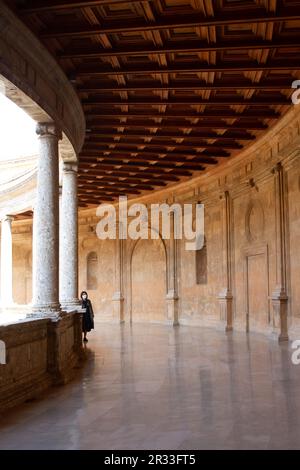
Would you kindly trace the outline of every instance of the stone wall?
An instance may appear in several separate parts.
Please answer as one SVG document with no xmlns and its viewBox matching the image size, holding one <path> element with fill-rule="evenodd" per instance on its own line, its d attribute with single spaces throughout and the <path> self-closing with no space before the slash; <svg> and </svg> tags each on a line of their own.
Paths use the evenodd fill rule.
<svg viewBox="0 0 300 470">
<path fill-rule="evenodd" d="M 0 336 L 1 344 L 5 343 L 5 363 L 0 363 L 0 412 L 25 401 L 38 397 L 40 393 L 51 385 L 64 383 L 72 377 L 76 366 L 81 357 L 82 346 L 81 335 L 81 315 L 77 313 L 64 314 L 61 319 L 55 322 L 48 319 L 36 319 L 0 326 Z"/>
<path fill-rule="evenodd" d="M 264 138 L 244 151 L 239 156 L 198 178 L 169 189 L 141 197 L 138 201 L 147 204 L 167 201 L 183 203 L 202 201 L 205 205 L 205 220 L 206 254 L 200 257 L 194 252 L 185 250 L 183 241 L 176 242 L 175 261 L 177 295 L 173 300 L 174 323 L 177 310 L 180 324 L 199 325 L 209 325 L 221 328 L 246 330 L 280 334 L 280 323 L 283 318 L 278 309 L 286 307 L 286 319 L 290 337 L 299 337 L 300 297 L 297 285 L 299 278 L 300 254 L 299 250 L 300 164 L 299 110 L 294 107 Z M 94 233 L 98 220 L 93 211 L 82 211 L 80 219 L 80 289 L 87 289 L 95 307 L 98 321 L 141 321 L 170 323 L 167 306 L 170 302 L 173 254 L 170 240 L 159 240 L 123 241 L 121 268 L 117 268 L 119 255 L 118 241 L 99 241 Z M 97 284 L 93 290 L 87 288 L 88 255 L 91 251 L 97 254 Z M 196 263 L 201 263 L 199 280 L 199 268 Z"/>
<path fill-rule="evenodd" d="M 282 308 L 286 310 L 290 338 L 300 336 L 300 295 L 298 285 L 300 274 L 300 163 L 300 112 L 296 105 L 267 135 L 233 159 L 199 177 L 162 191 L 143 196 L 137 200 L 148 205 L 159 202 L 177 202 L 181 204 L 200 201 L 205 204 L 205 223 L 206 253 L 200 255 L 195 252 L 185 250 L 183 241 L 172 242 L 168 240 L 99 240 L 96 235 L 96 225 L 99 220 L 94 209 L 79 211 L 79 289 L 88 291 L 93 302 L 97 321 L 113 322 L 118 321 L 177 323 L 192 325 L 209 325 L 220 328 L 248 330 L 279 334 Z M 14 276 L 14 293 L 16 301 L 23 302 L 26 296 L 24 280 L 28 274 L 23 257 L 30 257 L 27 250 L 31 243 L 30 222 L 13 222 L 15 271 Z M 172 283 L 175 274 L 175 292 Z"/>
</svg>

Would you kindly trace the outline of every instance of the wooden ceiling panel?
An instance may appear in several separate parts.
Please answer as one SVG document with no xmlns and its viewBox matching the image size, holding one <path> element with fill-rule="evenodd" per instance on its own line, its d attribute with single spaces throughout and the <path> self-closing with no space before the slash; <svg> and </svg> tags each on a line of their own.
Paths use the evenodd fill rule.
<svg viewBox="0 0 300 470">
<path fill-rule="evenodd" d="M 189 178 L 212 165 L 221 164 L 224 159 L 235 155 L 273 125 L 290 106 L 291 84 L 300 68 L 300 0 L 203 0 L 135 0 L 130 2 L 122 0 L 28 0 L 6 0 L 43 42 L 55 57 L 77 90 L 85 111 L 87 123 L 86 141 L 80 156 L 79 175 L 79 199 L 82 206 L 113 200 L 120 194 L 135 195 Z"/>
</svg>

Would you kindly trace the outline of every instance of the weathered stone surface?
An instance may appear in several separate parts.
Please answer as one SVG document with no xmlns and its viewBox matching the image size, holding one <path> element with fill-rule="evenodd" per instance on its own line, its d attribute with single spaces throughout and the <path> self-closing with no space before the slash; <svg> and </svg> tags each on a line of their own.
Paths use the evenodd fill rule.
<svg viewBox="0 0 300 470">
<path fill-rule="evenodd" d="M 4 342 L 6 349 L 6 364 L 0 364 L 0 412 L 25 401 L 39 396 L 41 392 L 52 384 L 64 384 L 74 376 L 75 368 L 82 357 L 81 324 L 81 313 L 77 312 L 65 314 L 57 322 L 49 319 L 38 319 L 22 321 L 12 324 L 0 327 L 0 340 Z"/>
<path fill-rule="evenodd" d="M 37 133 L 39 136 L 39 154 L 38 165 L 37 198 L 34 214 L 34 240 L 33 263 L 34 267 L 33 286 L 33 308 L 35 312 L 42 312 L 46 314 L 56 315 L 60 312 L 59 295 L 59 194 L 59 172 L 58 149 L 58 141 L 61 136 L 60 132 L 53 123 L 39 123 L 37 127 Z"/>
<path fill-rule="evenodd" d="M 228 330 L 237 329 L 276 334 L 280 340 L 290 338 L 297 337 L 300 330 L 299 314 L 300 300 L 298 286 L 300 259 L 298 230 L 300 198 L 299 130 L 300 116 L 299 108 L 295 107 L 262 139 L 242 152 L 240 156 L 205 175 L 167 190 L 139 198 L 139 202 L 150 204 L 174 199 L 182 204 L 199 200 L 205 204 L 205 231 L 207 251 L 207 284 L 196 284 L 196 253 L 184 250 L 184 242 L 178 241 L 175 271 L 178 288 L 178 318 L 180 324 L 209 325 Z M 124 321 L 169 322 L 171 305 L 168 293 L 172 276 L 172 245 L 169 240 L 156 241 L 157 246 L 152 249 L 153 241 L 136 241 L 124 240 L 122 266 L 123 277 Z M 87 289 L 87 259 L 90 252 L 95 252 L 98 260 L 98 287 L 89 291 L 98 319 L 108 321 L 114 318 L 114 307 L 109 294 L 111 285 L 115 278 L 112 269 L 115 250 L 113 242 L 98 240 L 95 234 L 95 227 L 98 220 L 92 210 L 80 211 L 79 224 L 80 240 L 80 288 Z M 165 254 L 159 249 L 165 243 Z M 285 140 L 285 145 L 280 147 L 281 138 Z M 281 168 L 280 180 L 276 168 Z M 140 304 L 136 310 L 136 298 Z"/>
</svg>

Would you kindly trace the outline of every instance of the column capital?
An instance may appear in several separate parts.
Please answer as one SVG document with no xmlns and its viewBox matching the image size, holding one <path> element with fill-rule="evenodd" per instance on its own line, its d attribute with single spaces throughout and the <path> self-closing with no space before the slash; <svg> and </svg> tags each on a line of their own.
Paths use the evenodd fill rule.
<svg viewBox="0 0 300 470">
<path fill-rule="evenodd" d="M 13 221 L 15 217 L 11 215 L 7 215 L 9 214 L 2 216 L 1 218 L 1 222 L 9 221 L 11 222 Z"/>
<path fill-rule="evenodd" d="M 78 164 L 75 162 L 63 162 L 62 167 L 62 171 L 65 173 L 77 173 L 78 171 Z"/>
<path fill-rule="evenodd" d="M 41 123 L 37 123 L 36 130 L 37 135 L 40 137 L 55 137 L 59 140 L 63 139 L 62 138 L 62 134 L 61 130 L 57 127 L 55 123 L 51 122 L 45 122 Z"/>
<path fill-rule="evenodd" d="M 219 199 L 223 201 L 225 201 L 229 199 L 231 195 L 229 190 L 227 187 L 226 189 L 222 189 L 219 194 Z"/>
</svg>

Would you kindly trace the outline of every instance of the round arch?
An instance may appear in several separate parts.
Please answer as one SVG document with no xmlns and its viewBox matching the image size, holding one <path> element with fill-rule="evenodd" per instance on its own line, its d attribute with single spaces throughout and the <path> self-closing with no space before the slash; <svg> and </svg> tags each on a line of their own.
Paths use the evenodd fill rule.
<svg viewBox="0 0 300 470">
<path fill-rule="evenodd" d="M 135 241 L 132 247 L 130 255 L 130 322 L 143 322 L 164 323 L 166 320 L 166 298 L 168 281 L 167 278 L 167 252 L 165 243 L 160 234 L 156 232 L 153 238 L 153 230 L 148 226 L 148 238 L 141 238 Z"/>
</svg>

